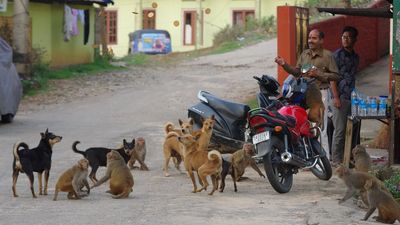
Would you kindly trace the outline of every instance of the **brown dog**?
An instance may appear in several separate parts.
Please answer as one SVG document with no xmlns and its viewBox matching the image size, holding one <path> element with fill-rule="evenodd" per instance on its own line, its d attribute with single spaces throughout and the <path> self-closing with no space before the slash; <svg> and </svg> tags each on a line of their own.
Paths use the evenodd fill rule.
<svg viewBox="0 0 400 225">
<path fill-rule="evenodd" d="M 213 115 L 208 118 L 204 120 L 202 117 L 202 122 L 203 124 L 201 130 L 193 132 L 193 136 L 197 137 L 198 136 L 197 142 L 198 144 L 197 149 L 199 150 L 208 151 L 208 147 L 209 147 L 213 130 L 213 128 L 215 121 L 215 116 Z"/>
<path fill-rule="evenodd" d="M 183 121 L 179 119 L 180 129 L 175 129 L 171 122 L 166 123 L 164 126 L 164 131 L 166 135 L 163 146 L 164 160 L 163 170 L 166 177 L 170 176 L 169 171 L 169 162 L 172 157 L 177 170 L 182 173 L 180 169 L 180 165 L 183 159 L 183 154 L 182 147 L 180 143 L 177 138 L 184 134 L 191 134 L 193 131 L 193 125 L 194 121 L 191 118 L 187 121 Z"/>
<path fill-rule="evenodd" d="M 211 195 L 217 190 L 218 186 L 218 182 L 219 174 L 221 173 L 222 159 L 221 154 L 216 150 L 211 150 L 208 154 L 208 161 L 201 166 L 198 170 L 198 174 L 199 178 L 200 179 L 202 184 L 202 188 L 197 192 L 199 192 L 203 190 L 207 190 L 208 184 L 207 180 L 207 176 L 211 176 L 211 177 L 213 184 L 213 190 L 208 194 Z"/>
<path fill-rule="evenodd" d="M 217 165 L 221 165 L 220 157 L 216 157 L 219 159 L 214 159 L 210 160 L 208 156 L 209 153 L 206 151 L 202 151 L 197 149 L 197 139 L 189 134 L 181 136 L 177 139 L 183 144 L 184 148 L 183 147 L 184 153 L 184 164 L 188 174 L 190 176 L 193 186 L 193 193 L 199 192 L 204 189 L 197 190 L 197 186 L 196 181 L 194 176 L 193 171 L 199 171 L 199 168 L 203 166 L 208 167 L 212 167 Z M 211 175 L 212 182 L 214 186 L 213 187 L 213 191 L 209 194 L 212 194 L 218 187 L 218 180 L 217 182 L 218 176 L 216 175 Z M 211 161 L 218 160 L 219 162 L 215 164 Z M 209 163 L 208 166 L 204 164 Z"/>
<path fill-rule="evenodd" d="M 140 170 L 144 170 L 148 171 L 149 170 L 147 166 L 144 161 L 145 161 L 146 153 L 146 146 L 145 139 L 141 137 L 139 137 L 135 139 L 135 146 L 131 152 L 129 152 L 130 156 L 128 163 L 129 168 L 131 169 L 138 168 L 134 166 L 135 162 L 138 161 L 140 165 Z"/>
</svg>

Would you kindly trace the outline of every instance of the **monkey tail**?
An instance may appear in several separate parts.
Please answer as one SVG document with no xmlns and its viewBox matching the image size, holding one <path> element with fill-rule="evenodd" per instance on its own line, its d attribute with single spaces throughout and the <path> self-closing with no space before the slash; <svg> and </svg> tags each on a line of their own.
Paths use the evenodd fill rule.
<svg viewBox="0 0 400 225">
<path fill-rule="evenodd" d="M 181 136 L 177 133 L 172 131 L 173 132 L 170 132 L 166 135 L 166 139 L 173 137 L 177 137 Z"/>
<path fill-rule="evenodd" d="M 174 128 L 174 127 L 173 123 L 169 122 L 167 122 L 164 126 L 164 131 L 167 136 L 168 134 L 168 133 L 172 131 Z"/>
<path fill-rule="evenodd" d="M 321 125 L 320 123 L 321 130 L 324 130 L 325 129 L 324 124 L 325 126 L 324 121 L 324 114 L 325 108 L 324 107 L 320 107 L 320 115 L 321 121 L 320 119 Z"/>
<path fill-rule="evenodd" d="M 13 149 L 13 154 L 15 162 L 15 168 L 21 170 L 22 170 L 22 165 L 20 161 L 20 157 L 18 153 L 20 147 L 22 147 L 26 150 L 29 150 L 29 146 L 26 143 L 22 142 L 18 142 L 14 144 Z"/>
<path fill-rule="evenodd" d="M 208 154 L 208 159 L 212 161 L 219 160 L 217 161 L 222 162 L 222 157 L 220 153 L 221 152 L 219 152 L 216 150 L 211 150 Z"/>
<path fill-rule="evenodd" d="M 86 152 L 78 150 L 76 147 L 76 145 L 80 143 L 79 141 L 75 141 L 72 145 L 72 150 L 76 153 L 82 154 L 86 159 Z"/>
</svg>

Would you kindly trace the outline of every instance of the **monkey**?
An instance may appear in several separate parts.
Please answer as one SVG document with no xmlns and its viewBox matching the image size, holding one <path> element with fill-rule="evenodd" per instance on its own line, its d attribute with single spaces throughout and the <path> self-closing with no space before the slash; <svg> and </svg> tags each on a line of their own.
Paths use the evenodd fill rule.
<svg viewBox="0 0 400 225">
<path fill-rule="evenodd" d="M 324 121 L 323 123 L 324 117 L 324 112 L 325 108 L 324 104 L 322 100 L 322 95 L 318 87 L 315 83 L 316 82 L 311 82 L 313 83 L 310 83 L 307 89 L 305 94 L 306 96 L 306 105 L 309 109 L 308 114 L 308 119 L 312 122 L 318 123 L 316 124 L 323 129 Z"/>
<path fill-rule="evenodd" d="M 112 194 L 114 199 L 127 198 L 132 190 L 134 183 L 133 177 L 129 169 L 121 155 L 117 151 L 113 150 L 107 153 L 107 170 L 105 176 L 103 177 L 97 182 L 92 186 L 92 188 L 96 187 L 102 184 L 108 180 L 110 180 L 110 190 L 107 192 Z"/>
<path fill-rule="evenodd" d="M 56 201 L 58 196 L 58 192 L 60 191 L 64 192 L 68 192 L 68 199 L 80 199 L 90 193 L 90 188 L 87 179 L 88 173 L 88 169 L 89 161 L 86 159 L 80 159 L 73 167 L 65 171 L 59 178 L 56 184 L 55 190 L 54 201 Z M 81 191 L 84 186 L 87 188 L 87 193 L 85 194 Z"/>
<path fill-rule="evenodd" d="M 369 208 L 363 220 L 366 221 L 378 207 L 378 216 L 373 218 L 377 219 L 375 220 L 378 222 L 393 224 L 397 219 L 400 223 L 400 205 L 394 199 L 391 194 L 384 191 L 380 188 L 378 184 L 371 179 L 370 179 L 365 182 L 364 188 L 366 189 L 369 204 Z"/>
<path fill-rule="evenodd" d="M 357 145 L 352 151 L 353 156 L 354 160 L 354 164 L 355 168 L 353 168 L 357 171 L 364 172 L 368 172 L 370 168 L 371 163 L 371 159 L 369 155 L 364 147 L 360 145 Z"/>
<path fill-rule="evenodd" d="M 232 154 L 232 166 L 235 171 L 234 172 L 236 179 L 236 181 L 239 181 L 242 177 L 245 171 L 246 167 L 250 165 L 261 177 L 265 178 L 264 174 L 262 173 L 256 164 L 255 160 L 251 157 L 255 154 L 254 151 L 254 145 L 250 143 L 245 143 L 242 148 L 242 149 L 237 151 Z"/>
<path fill-rule="evenodd" d="M 128 162 L 129 167 L 130 169 L 134 169 L 135 167 L 134 165 L 137 159 L 140 165 L 140 170 L 144 170 L 148 171 L 149 170 L 146 164 L 144 163 L 146 155 L 146 146 L 145 139 L 141 137 L 137 137 L 135 141 L 135 145 L 134 149 L 130 152 L 130 158 Z"/>
<path fill-rule="evenodd" d="M 340 204 L 346 201 L 350 198 L 355 194 L 356 190 L 360 191 L 361 198 L 364 203 L 368 206 L 369 205 L 366 193 L 364 186 L 367 180 L 372 180 L 377 183 L 382 190 L 388 192 L 388 191 L 384 186 L 378 179 L 373 176 L 369 174 L 364 172 L 352 171 L 341 164 L 336 170 L 336 173 L 340 179 L 342 179 L 347 187 L 347 190 L 345 196 L 341 199 L 339 199 L 339 204 Z"/>
</svg>

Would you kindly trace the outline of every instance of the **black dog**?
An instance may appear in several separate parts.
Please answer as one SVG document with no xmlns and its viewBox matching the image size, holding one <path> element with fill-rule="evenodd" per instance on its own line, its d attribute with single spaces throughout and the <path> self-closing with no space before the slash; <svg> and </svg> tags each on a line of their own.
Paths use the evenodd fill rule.
<svg viewBox="0 0 400 225">
<path fill-rule="evenodd" d="M 128 162 L 130 158 L 130 153 L 134 150 L 135 144 L 135 138 L 134 138 L 131 143 L 127 142 L 124 138 L 123 143 L 123 147 L 116 149 L 112 149 L 101 147 L 95 147 L 89 148 L 84 151 L 81 151 L 76 148 L 76 145 L 80 143 L 79 141 L 75 141 L 72 146 L 72 150 L 77 153 L 82 154 L 89 162 L 90 167 L 92 168 L 89 177 L 92 181 L 93 183 L 97 183 L 96 173 L 99 167 L 101 166 L 106 167 L 107 165 L 107 159 L 106 155 L 112 150 L 114 150 L 118 151 L 120 155 L 124 158 L 125 162 Z"/>
<path fill-rule="evenodd" d="M 221 177 L 220 192 L 223 192 L 225 187 L 225 179 L 228 174 L 232 174 L 231 175 L 234 185 L 234 191 L 237 192 L 236 178 L 235 174 L 235 170 L 233 169 L 232 160 L 232 155 L 230 154 L 223 154 L 222 157 L 222 164 Z"/>
<path fill-rule="evenodd" d="M 22 142 L 17 143 L 14 145 L 13 152 L 14 157 L 13 164 L 13 183 L 12 188 L 14 197 L 19 197 L 16 193 L 16 185 L 19 173 L 19 172 L 26 173 L 30 181 L 30 187 L 33 197 L 36 198 L 33 186 L 34 181 L 34 177 L 33 172 L 37 172 L 39 181 L 39 195 L 42 195 L 42 173 L 44 172 L 45 176 L 44 195 L 47 195 L 47 190 L 48 184 L 49 174 L 51 167 L 52 147 L 57 143 L 61 141 L 62 137 L 54 134 L 50 132 L 46 129 L 45 133 L 41 133 L 41 139 L 38 146 L 35 148 L 30 149 L 26 143 Z M 19 149 L 22 147 L 24 149 Z"/>
</svg>

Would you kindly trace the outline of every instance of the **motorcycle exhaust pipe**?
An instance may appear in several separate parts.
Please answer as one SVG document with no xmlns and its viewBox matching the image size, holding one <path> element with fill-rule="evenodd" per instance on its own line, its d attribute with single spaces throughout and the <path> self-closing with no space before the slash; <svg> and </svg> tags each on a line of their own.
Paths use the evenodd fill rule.
<svg viewBox="0 0 400 225">
<path fill-rule="evenodd" d="M 281 158 L 283 162 L 291 165 L 296 166 L 301 168 L 307 166 L 307 161 L 304 160 L 298 156 L 290 153 L 291 152 L 285 152 L 281 154 Z"/>
</svg>

